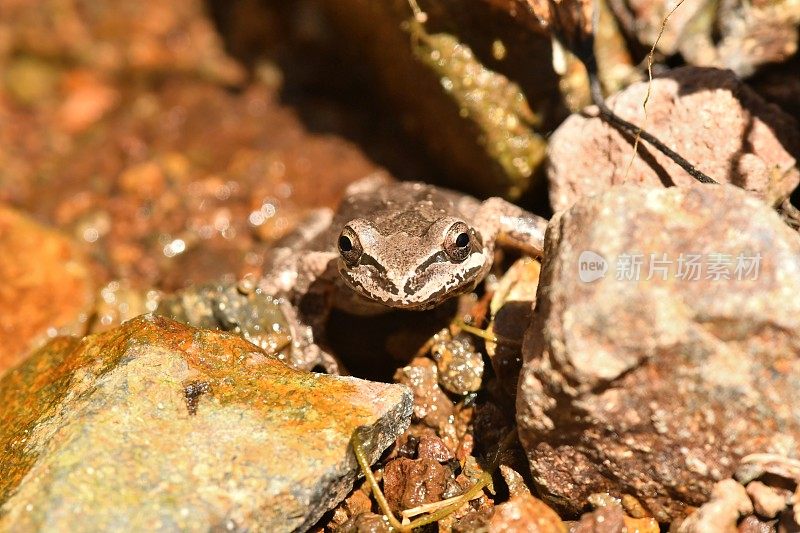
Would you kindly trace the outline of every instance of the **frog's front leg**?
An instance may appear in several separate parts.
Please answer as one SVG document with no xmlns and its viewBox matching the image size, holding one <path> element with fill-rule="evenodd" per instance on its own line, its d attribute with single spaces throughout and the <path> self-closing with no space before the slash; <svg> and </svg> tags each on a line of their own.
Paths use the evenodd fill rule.
<svg viewBox="0 0 800 533">
<path fill-rule="evenodd" d="M 313 251 L 300 252 L 290 249 L 279 249 L 274 252 L 277 256 L 270 271 L 260 282 L 259 288 L 272 296 L 284 299 L 293 310 L 292 317 L 293 340 L 295 349 L 303 353 L 303 358 L 311 362 L 316 361 L 330 373 L 340 373 L 340 365 L 334 356 L 318 345 L 324 334 L 324 328 L 330 312 L 330 300 L 336 277 L 336 261 L 339 257 L 336 253 Z"/>
<path fill-rule="evenodd" d="M 295 360 L 303 362 L 303 368 L 311 370 L 318 366 L 322 367 L 327 373 L 337 375 L 342 373 L 343 367 L 336 357 L 318 344 L 318 338 L 320 333 L 319 325 L 311 325 L 305 319 L 301 318 L 298 310 L 287 301 L 283 300 L 282 309 L 288 323 L 292 340 L 292 349 L 295 356 Z"/>
<path fill-rule="evenodd" d="M 547 226 L 547 220 L 529 212 L 501 198 L 493 197 L 481 203 L 475 215 L 475 225 L 481 232 L 490 249 L 498 245 L 503 247 L 514 248 L 535 257 L 541 257 L 543 252 L 545 231 Z"/>
</svg>

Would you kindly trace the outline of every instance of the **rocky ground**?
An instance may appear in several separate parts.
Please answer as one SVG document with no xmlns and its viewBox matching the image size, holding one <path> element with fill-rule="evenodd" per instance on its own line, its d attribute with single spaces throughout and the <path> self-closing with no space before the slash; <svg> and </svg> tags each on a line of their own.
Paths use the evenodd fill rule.
<svg viewBox="0 0 800 533">
<path fill-rule="evenodd" d="M 0 0 L 0 448 L 0 531 L 192 530 L 373 532 L 408 529 L 412 520 L 430 517 L 420 531 L 487 532 L 787 532 L 800 530 L 800 303 L 800 214 L 791 204 L 800 180 L 800 60 L 797 52 L 800 5 L 796 2 L 609 2 L 601 5 L 592 45 L 609 108 L 649 131 L 719 184 L 704 185 L 645 141 L 608 124 L 591 103 L 587 71 L 576 55 L 587 35 L 586 3 L 525 0 L 428 1 L 384 0 L 208 1 Z M 336 207 L 349 183 L 369 176 L 422 180 L 483 196 L 502 195 L 550 219 L 543 259 L 498 253 L 495 270 L 477 290 L 430 311 L 359 317 L 336 311 L 329 320 L 327 342 L 342 376 L 309 371 L 331 369 L 292 334 L 293 309 L 255 289 L 277 244 L 321 209 Z M 648 84 L 647 53 L 653 47 L 653 82 Z M 353 434 L 364 454 L 353 454 Z"/>
</svg>

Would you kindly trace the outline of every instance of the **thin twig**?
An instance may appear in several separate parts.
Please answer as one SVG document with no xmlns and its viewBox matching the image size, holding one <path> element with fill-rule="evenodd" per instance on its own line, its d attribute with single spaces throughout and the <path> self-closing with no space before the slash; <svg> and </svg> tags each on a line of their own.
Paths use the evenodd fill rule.
<svg viewBox="0 0 800 533">
<path fill-rule="evenodd" d="M 718 184 L 718 182 L 698 169 L 691 163 L 651 134 L 639 127 L 623 119 L 617 115 L 608 107 L 603 98 L 599 86 L 599 80 L 595 77 L 594 79 L 590 79 L 592 87 L 592 96 L 594 104 L 598 107 L 601 117 L 615 127 L 635 137 L 634 146 L 634 158 L 638 147 L 639 138 L 643 139 L 650 144 L 663 153 L 699 182 L 709 184 Z"/>
<path fill-rule="evenodd" d="M 592 47 L 588 47 L 588 52 L 581 59 L 586 67 L 590 83 L 590 91 L 593 102 L 598 108 L 602 118 L 616 128 L 634 137 L 634 148 L 631 160 L 626 171 L 626 176 L 631 164 L 637 153 L 639 138 L 643 139 L 663 153 L 690 175 L 702 183 L 711 184 L 717 184 L 716 181 L 698 169 L 687 160 L 644 129 L 629 122 L 615 114 L 606 104 L 601 85 L 598 66 Z M 649 81 L 645 98 L 643 104 L 645 108 L 645 122 L 647 117 L 646 107 L 650 94 L 650 85 L 652 81 L 652 59 L 655 47 L 665 28 L 668 19 L 677 8 L 682 4 L 683 0 L 677 4 L 662 21 L 661 29 L 649 55 L 648 68 Z M 599 9 L 595 4 L 593 15 L 593 32 L 596 36 L 599 21 Z"/>
<path fill-rule="evenodd" d="M 446 501 L 453 502 L 426 516 L 405 524 L 401 523 L 394 515 L 373 474 L 360 437 L 358 428 L 354 431 L 351 437 L 351 447 L 380 508 L 391 526 L 401 533 L 409 533 L 414 529 L 440 520 L 450 515 L 463 505 L 479 496 L 480 492 L 492 482 L 492 475 L 499 464 L 502 453 L 510 447 L 517 438 L 516 425 L 504 438 L 499 444 L 494 460 L 490 464 L 488 468 L 483 471 L 474 485 L 466 493 Z"/>
<path fill-rule="evenodd" d="M 359 435 L 359 430 L 356 428 L 351 437 L 351 445 L 355 456 L 378 504 L 391 526 L 401 532 L 411 531 L 407 527 L 400 523 L 394 515 L 375 478 L 368 460 L 364 451 L 363 444 Z"/>
<path fill-rule="evenodd" d="M 480 476 L 475 484 L 467 492 L 456 498 L 458 501 L 444 508 L 412 522 L 409 525 L 412 529 L 421 526 L 436 522 L 450 515 L 463 505 L 468 502 L 477 497 L 482 490 L 492 482 L 492 474 L 496 469 L 500 461 L 502 452 L 509 448 L 516 439 L 517 435 L 516 425 L 504 438 L 500 443 L 494 459 L 489 466 Z"/>
<path fill-rule="evenodd" d="M 497 336 L 488 332 L 487 330 L 476 327 L 468 324 L 461 319 L 457 319 L 454 324 L 457 328 L 461 330 L 476 336 L 490 342 L 497 343 L 499 340 Z"/>
</svg>

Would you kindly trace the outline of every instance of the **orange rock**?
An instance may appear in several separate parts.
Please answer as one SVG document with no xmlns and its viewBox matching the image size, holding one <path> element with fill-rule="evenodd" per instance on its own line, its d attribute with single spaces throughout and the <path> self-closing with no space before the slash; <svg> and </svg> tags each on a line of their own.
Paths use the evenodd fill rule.
<svg viewBox="0 0 800 533">
<path fill-rule="evenodd" d="M 18 212 L 0 205 L 0 277 L 3 281 L 0 285 L 0 374 L 17 363 L 42 339 L 60 333 L 73 333 L 81 330 L 93 301 L 93 287 L 85 260 L 70 240 L 51 229 L 42 226 Z"/>
</svg>

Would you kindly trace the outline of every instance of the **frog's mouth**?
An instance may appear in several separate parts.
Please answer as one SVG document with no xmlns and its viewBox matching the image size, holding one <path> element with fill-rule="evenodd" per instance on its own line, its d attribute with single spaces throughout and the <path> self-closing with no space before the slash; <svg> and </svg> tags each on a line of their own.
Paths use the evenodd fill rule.
<svg viewBox="0 0 800 533">
<path fill-rule="evenodd" d="M 390 279 L 386 271 L 377 265 L 363 264 L 353 267 L 340 264 L 339 271 L 342 278 L 349 287 L 363 298 L 393 308 L 422 311 L 435 307 L 445 300 L 460 295 L 473 289 L 483 277 L 488 267 L 487 263 L 479 260 L 470 265 L 464 264 L 464 268 L 457 271 L 448 270 L 446 278 L 434 270 L 424 270 L 406 278 L 402 278 L 396 282 Z M 443 284 L 439 279 L 447 279 Z"/>
</svg>

